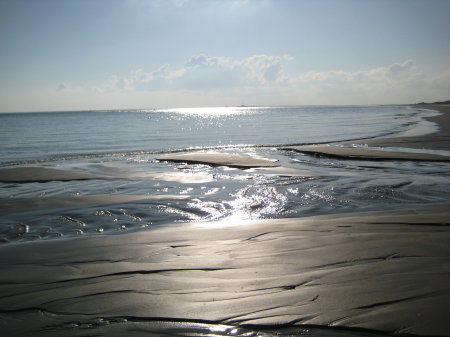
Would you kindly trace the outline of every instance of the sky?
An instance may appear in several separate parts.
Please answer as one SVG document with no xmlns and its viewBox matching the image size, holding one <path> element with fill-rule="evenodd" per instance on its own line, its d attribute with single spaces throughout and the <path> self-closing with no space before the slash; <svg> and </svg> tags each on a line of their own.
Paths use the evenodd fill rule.
<svg viewBox="0 0 450 337">
<path fill-rule="evenodd" d="M 0 0 L 0 112 L 111 109 L 139 109 L 214 106 L 321 105 L 397 104 L 450 99 L 450 0 Z"/>
</svg>

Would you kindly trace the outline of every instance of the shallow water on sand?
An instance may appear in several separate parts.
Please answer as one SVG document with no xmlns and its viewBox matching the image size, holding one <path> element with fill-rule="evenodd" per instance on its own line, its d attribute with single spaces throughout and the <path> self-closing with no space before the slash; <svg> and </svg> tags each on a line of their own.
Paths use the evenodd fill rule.
<svg viewBox="0 0 450 337">
<path fill-rule="evenodd" d="M 193 221 L 229 220 L 309 216 L 330 213 L 393 209 L 401 207 L 448 201 L 450 184 L 450 163 L 399 161 L 340 160 L 306 155 L 274 148 L 242 148 L 228 151 L 240 154 L 276 159 L 281 167 L 244 169 L 193 164 L 160 162 L 151 154 L 69 160 L 47 163 L 43 166 L 64 170 L 74 170 L 99 175 L 108 175 L 109 179 L 93 179 L 66 181 L 51 180 L 43 182 L 0 182 L 0 198 L 28 198 L 16 209 L 4 210 L 0 220 L 0 238 L 4 242 L 90 235 L 118 234 L 129 231 L 146 230 L 165 225 Z M 34 208 L 27 206 L 28 201 L 56 200 L 63 197 L 110 196 L 126 195 L 149 196 L 154 198 L 125 202 L 88 202 L 82 205 L 67 207 L 56 206 L 50 203 Z"/>
<path fill-rule="evenodd" d="M 113 319 L 102 319 L 89 320 L 82 322 L 75 322 L 80 317 L 72 316 L 73 322 L 60 325 L 54 324 L 49 332 L 49 336 L 67 335 L 74 331 L 79 330 L 89 331 L 90 334 L 97 333 L 98 335 L 117 336 L 124 336 L 122 335 L 137 337 L 144 336 L 149 337 L 174 336 L 185 337 L 190 336 L 203 337 L 219 337 L 223 336 L 252 337 L 293 337 L 297 336 L 308 337 L 388 337 L 393 335 L 364 329 L 356 329 L 337 327 L 303 326 L 275 326 L 243 327 L 221 324 L 216 324 L 201 322 L 194 322 L 146 320 L 138 317 L 117 317 Z M 12 335 L 16 332 L 26 333 L 26 329 L 21 328 L 17 330 L 5 331 Z M 34 313 L 30 313 L 28 319 L 35 324 L 36 318 Z M 34 332 L 38 329 L 31 324 L 30 331 Z M 40 314 L 44 316 L 50 315 L 44 312 Z M 57 316 L 52 318 L 57 322 Z"/>
<path fill-rule="evenodd" d="M 202 108 L 198 109 L 144 110 L 15 114 L 0 114 L 1 132 L 0 164 L 5 169 L 29 167 L 40 167 L 74 171 L 91 174 L 82 181 L 79 177 L 58 178 L 51 175 L 44 180 L 34 179 L 38 173 L 31 171 L 28 181 L 0 181 L 0 197 L 4 206 L 0 208 L 0 241 L 5 242 L 91 235 L 118 234 L 128 231 L 145 230 L 177 222 L 310 216 L 327 213 L 385 209 L 429 203 L 448 201 L 450 164 L 429 162 L 341 160 L 310 156 L 281 149 L 270 145 L 294 144 L 335 141 L 393 134 L 431 131 L 435 126 L 421 118 L 434 112 L 399 106 L 347 107 Z M 240 154 L 277 160 L 281 167 L 244 169 L 197 164 L 171 163 L 156 160 L 159 155 L 176 151 L 191 152 L 196 150 Z M 116 200 L 120 195 L 151 196 L 130 202 Z"/>
</svg>

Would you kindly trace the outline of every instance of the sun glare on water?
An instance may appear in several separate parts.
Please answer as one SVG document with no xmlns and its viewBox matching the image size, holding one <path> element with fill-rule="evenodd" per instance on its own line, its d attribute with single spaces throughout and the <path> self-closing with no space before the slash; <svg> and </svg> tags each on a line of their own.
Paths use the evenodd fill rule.
<svg viewBox="0 0 450 337">
<path fill-rule="evenodd" d="M 209 117 L 235 115 L 256 113 L 260 107 L 200 107 L 196 108 L 180 108 L 160 110 L 165 112 L 176 113 L 187 115 L 196 115 L 200 116 Z"/>
</svg>

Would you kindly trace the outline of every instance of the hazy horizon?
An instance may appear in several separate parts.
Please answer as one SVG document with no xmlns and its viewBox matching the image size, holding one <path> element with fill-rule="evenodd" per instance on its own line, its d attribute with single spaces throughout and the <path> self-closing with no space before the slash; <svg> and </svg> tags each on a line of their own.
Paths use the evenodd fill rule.
<svg viewBox="0 0 450 337">
<path fill-rule="evenodd" d="M 450 0 L 413 0 L 409 1 L 373 0 L 365 1 L 293 0 L 133 0 L 55 1 L 0 0 L 0 56 L 0 112 L 67 111 L 90 110 L 140 109 L 210 106 L 364 105 L 379 104 L 408 104 L 446 100 L 450 92 L 450 23 L 447 19 L 450 12 Z"/>
</svg>

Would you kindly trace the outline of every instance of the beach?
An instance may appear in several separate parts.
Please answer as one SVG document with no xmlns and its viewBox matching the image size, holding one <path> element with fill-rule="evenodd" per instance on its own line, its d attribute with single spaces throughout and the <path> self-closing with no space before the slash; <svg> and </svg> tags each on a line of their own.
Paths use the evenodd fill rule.
<svg viewBox="0 0 450 337">
<path fill-rule="evenodd" d="M 450 106 L 446 105 L 437 105 L 429 104 L 427 105 L 417 105 L 414 107 L 425 109 L 433 109 L 441 112 L 443 114 L 427 118 L 429 120 L 438 124 L 439 128 L 438 132 L 415 137 L 397 137 L 393 138 L 364 140 L 357 142 L 352 142 L 356 144 L 366 144 L 372 146 L 386 146 L 393 147 L 414 148 L 423 149 L 450 150 Z"/>
<path fill-rule="evenodd" d="M 386 336 L 391 335 L 450 336 L 448 304 L 450 300 L 450 204 L 442 201 L 427 205 L 384 210 L 345 212 L 312 216 L 246 220 L 230 217 L 214 221 L 191 222 L 124 234 L 8 243 L 0 246 L 0 265 L 2 277 L 0 285 L 0 330 L 7 336 L 157 336 L 165 335 L 252 336 L 281 336 L 309 334 L 313 336 Z M 450 112 L 448 106 L 427 105 L 419 108 L 438 110 L 443 114 L 429 119 L 439 124 L 439 132 L 415 137 L 389 137 L 303 146 L 283 146 L 276 150 L 349 160 L 382 161 L 449 162 L 450 156 L 432 150 L 450 150 Z M 279 170 L 279 176 L 314 175 L 318 172 L 289 171 L 271 158 L 256 158 L 243 154 L 221 154 L 217 150 L 157 156 L 162 165 L 176 162 L 224 166 L 239 170 L 254 169 Z M 161 197 L 155 194 L 151 197 L 143 195 L 129 196 L 79 196 L 41 200 L 3 200 L 2 214 L 29 208 L 34 210 L 91 204 L 124 203 Z M 94 179 L 106 181 L 119 174 L 100 174 L 59 169 L 39 169 L 39 175 L 22 168 L 0 171 L 0 179 L 5 182 L 41 182 L 57 178 L 63 181 Z M 183 177 L 166 175 L 161 178 L 183 185 Z M 187 174 L 193 179 L 207 182 L 215 176 Z M 181 196 L 165 194 L 165 198 L 177 199 Z M 414 153 L 410 148 L 423 150 Z"/>
<path fill-rule="evenodd" d="M 337 146 L 325 146 L 321 145 L 305 146 L 295 147 L 297 146 L 286 147 L 285 149 L 306 153 L 351 159 L 388 160 L 450 161 L 450 156 L 446 155 L 433 154 L 431 150 L 450 150 L 450 106 L 440 105 L 416 105 L 415 108 L 424 109 L 433 109 L 443 113 L 426 119 L 439 125 L 439 131 L 429 134 L 411 137 L 385 137 L 338 143 Z M 408 151 L 409 148 L 425 150 L 419 153 Z M 397 149 L 397 151 L 393 150 L 385 151 L 385 147 Z M 398 148 L 402 148 L 399 152 Z"/>
</svg>

